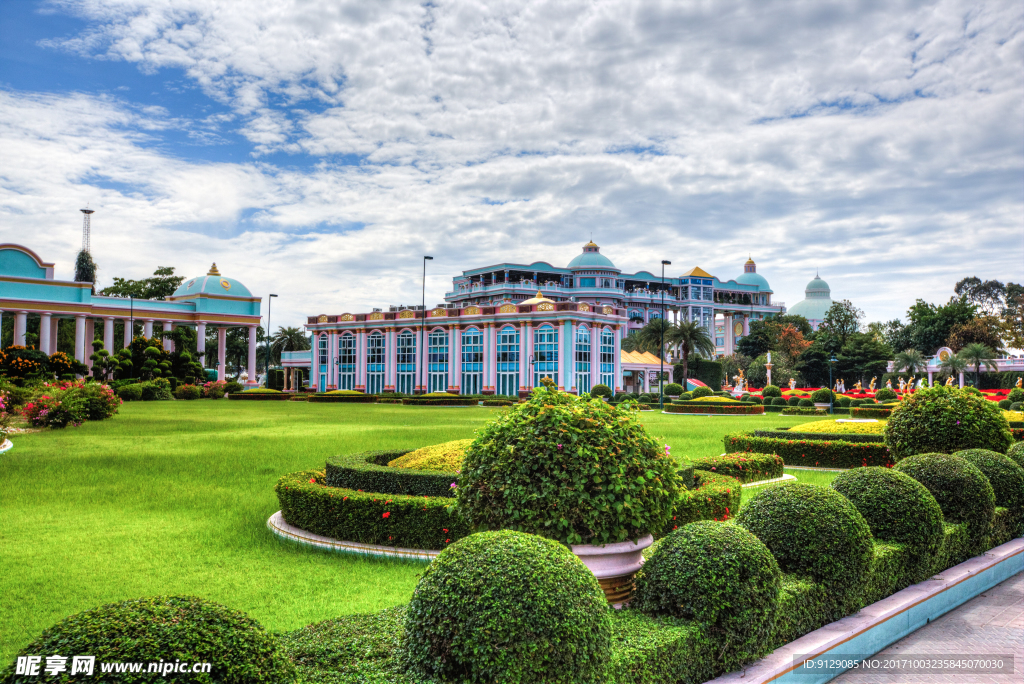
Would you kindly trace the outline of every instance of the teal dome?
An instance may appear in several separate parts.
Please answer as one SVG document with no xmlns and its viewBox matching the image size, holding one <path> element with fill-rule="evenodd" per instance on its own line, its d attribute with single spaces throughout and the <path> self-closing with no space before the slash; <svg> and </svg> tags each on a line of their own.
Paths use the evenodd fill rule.
<svg viewBox="0 0 1024 684">
<path fill-rule="evenodd" d="M 745 272 L 735 279 L 738 284 L 757 286 L 760 292 L 773 292 L 770 287 L 768 281 L 761 275 L 755 272 Z"/>
<path fill-rule="evenodd" d="M 171 298 L 194 296 L 200 294 L 242 297 L 253 297 L 249 289 L 240 282 L 234 279 L 222 276 L 214 263 L 207 275 L 184 281 L 174 292 Z"/>
<path fill-rule="evenodd" d="M 614 264 L 606 257 L 600 254 L 598 245 L 592 242 L 588 242 L 583 249 L 583 253 L 574 258 L 568 265 L 567 268 L 572 269 L 582 269 L 587 268 L 606 269 L 618 271 Z"/>
<path fill-rule="evenodd" d="M 830 287 L 826 282 L 817 276 L 810 281 L 805 289 L 805 299 L 788 308 L 787 314 L 804 316 L 808 321 L 816 323 L 822 321 L 833 302 L 830 295 Z"/>
</svg>

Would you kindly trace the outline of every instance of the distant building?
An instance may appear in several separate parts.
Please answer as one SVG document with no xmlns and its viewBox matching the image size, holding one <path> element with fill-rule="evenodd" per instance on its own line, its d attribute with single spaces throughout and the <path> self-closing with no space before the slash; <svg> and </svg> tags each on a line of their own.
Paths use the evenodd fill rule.
<svg viewBox="0 0 1024 684">
<path fill-rule="evenodd" d="M 805 299 L 789 308 L 788 314 L 802 316 L 810 322 L 812 329 L 816 330 L 824 319 L 826 313 L 833 303 L 831 298 L 829 285 L 816 274 L 815 278 L 809 282 L 805 290 Z"/>
</svg>

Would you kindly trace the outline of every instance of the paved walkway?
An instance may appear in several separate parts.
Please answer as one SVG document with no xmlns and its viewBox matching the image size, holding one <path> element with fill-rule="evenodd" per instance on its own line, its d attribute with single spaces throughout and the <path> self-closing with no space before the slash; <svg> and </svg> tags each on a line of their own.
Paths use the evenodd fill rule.
<svg viewBox="0 0 1024 684">
<path fill-rule="evenodd" d="M 968 674 L 953 672 L 946 674 L 871 674 L 849 671 L 830 681 L 836 684 L 1011 684 L 1018 684 L 1024 680 L 1024 573 L 1019 573 L 946 614 L 880 652 L 875 658 L 900 655 L 979 656 L 1002 654 L 1013 654 L 1014 661 L 1014 674 Z"/>
</svg>

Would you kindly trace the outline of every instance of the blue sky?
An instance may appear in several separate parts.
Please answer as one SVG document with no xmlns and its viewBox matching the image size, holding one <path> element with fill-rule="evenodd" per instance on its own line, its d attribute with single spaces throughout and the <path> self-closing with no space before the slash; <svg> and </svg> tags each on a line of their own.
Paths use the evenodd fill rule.
<svg viewBox="0 0 1024 684">
<path fill-rule="evenodd" d="M 681 273 L 697 265 L 725 279 L 738 275 L 749 252 L 781 301 L 794 304 L 817 269 L 831 285 L 834 297 L 852 299 L 875 321 L 901 316 L 914 299 L 945 300 L 956 280 L 968 275 L 1020 282 L 1024 274 L 1024 9 L 1019 2 L 907 1 L 668 2 L 308 2 L 297 0 L 14 0 L 0 6 L 0 240 L 24 243 L 57 264 L 58 277 L 69 276 L 81 233 L 79 208 L 89 202 L 94 214 L 93 249 L 102 285 L 115 276 L 143 277 L 159 265 L 173 265 L 187 277 L 205 272 L 211 261 L 259 293 L 276 292 L 275 323 L 299 324 L 307 314 L 337 313 L 418 300 L 420 255 L 432 254 L 427 303 L 440 301 L 454 274 L 466 268 L 505 261 L 567 263 L 591 236 L 622 270 L 655 269 L 664 257 Z"/>
</svg>

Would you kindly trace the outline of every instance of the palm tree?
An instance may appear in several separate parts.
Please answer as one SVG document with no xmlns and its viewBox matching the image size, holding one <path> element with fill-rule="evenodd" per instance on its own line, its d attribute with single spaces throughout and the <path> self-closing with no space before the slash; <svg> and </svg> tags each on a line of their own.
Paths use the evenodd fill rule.
<svg viewBox="0 0 1024 684">
<path fill-rule="evenodd" d="M 715 346 L 706 328 L 697 321 L 683 321 L 666 330 L 666 341 L 673 345 L 681 353 L 682 359 L 684 384 L 688 371 L 688 358 L 690 354 L 697 353 L 707 357 L 713 356 L 715 352 Z"/>
<path fill-rule="evenodd" d="M 894 362 L 894 367 L 896 371 L 907 370 L 912 376 L 926 368 L 927 362 L 920 352 L 912 348 L 909 348 L 896 354 Z"/>
<path fill-rule="evenodd" d="M 955 377 L 968 368 L 968 362 L 960 355 L 955 353 L 950 355 L 939 363 L 939 367 L 944 373 Z"/>
<path fill-rule="evenodd" d="M 286 351 L 302 351 L 310 349 L 310 340 L 298 327 L 279 327 L 277 332 L 273 336 L 271 342 L 272 355 L 273 353 L 279 361 L 281 352 Z"/>
<path fill-rule="evenodd" d="M 667 343 L 669 339 L 669 332 L 672 327 L 670 323 L 660 318 L 654 318 L 645 327 L 640 330 L 637 336 L 637 340 L 642 351 L 649 351 L 655 354 L 664 359 L 664 350 L 662 347 L 662 339 Z"/>
<path fill-rule="evenodd" d="M 985 344 L 976 342 L 968 344 L 960 350 L 959 355 L 965 361 L 967 365 L 974 367 L 975 381 L 975 387 L 980 386 L 980 368 L 983 364 L 988 370 L 998 370 L 997 366 L 994 362 L 995 356 L 995 352 Z"/>
</svg>

